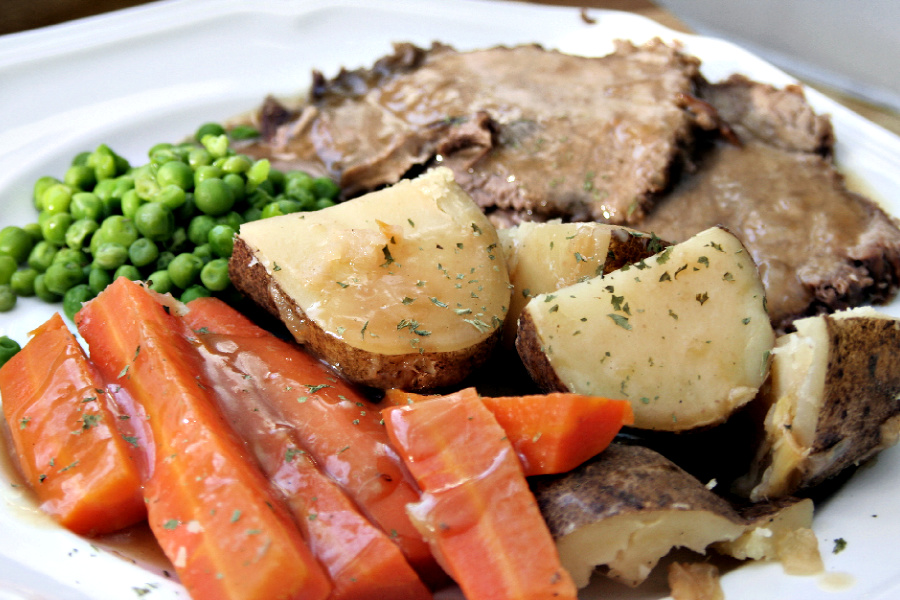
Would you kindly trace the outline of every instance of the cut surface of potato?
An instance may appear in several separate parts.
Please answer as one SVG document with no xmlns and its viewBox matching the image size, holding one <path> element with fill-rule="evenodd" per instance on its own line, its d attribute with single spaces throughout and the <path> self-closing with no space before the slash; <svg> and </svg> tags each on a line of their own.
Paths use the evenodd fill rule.
<svg viewBox="0 0 900 600">
<path fill-rule="evenodd" d="M 781 560 L 781 550 L 787 537 L 797 530 L 811 529 L 814 509 L 813 501 L 808 498 L 802 499 L 787 497 L 775 501 L 758 503 L 739 509 L 740 515 L 748 521 L 747 530 L 735 540 L 718 542 L 713 545 L 714 550 L 741 560 L 749 559 L 756 560 Z"/>
<path fill-rule="evenodd" d="M 720 423 L 755 396 L 768 371 L 769 355 L 774 343 L 774 332 L 766 313 L 764 289 L 753 261 L 739 241 L 725 229 L 712 228 L 635 264 L 531 299 L 521 314 L 516 345 L 520 355 L 536 383 L 546 391 L 567 391 L 631 400 L 637 428 L 679 431 Z"/>
<path fill-rule="evenodd" d="M 713 542 L 736 539 L 746 531 L 746 522 L 730 504 L 713 493 L 697 480 L 655 451 L 643 447 L 613 444 L 599 456 L 567 474 L 557 477 L 537 478 L 533 486 L 540 508 L 556 540 L 562 562 L 580 588 L 586 586 L 595 566 L 606 566 L 610 577 L 632 586 L 642 583 L 660 559 L 675 547 L 685 547 L 701 553 Z"/>
<path fill-rule="evenodd" d="M 497 230 L 506 259 L 513 288 L 509 312 L 505 326 L 504 339 L 510 344 L 514 343 L 518 317 L 530 298 L 606 273 L 628 264 L 635 263 L 661 251 L 666 244 L 654 236 L 625 227 L 595 222 L 581 223 L 564 223 L 557 220 L 542 223 L 526 222 L 510 228 Z"/>
<path fill-rule="evenodd" d="M 787 495 L 801 489 L 814 486 L 896 443 L 900 429 L 900 321 L 871 309 L 865 307 L 795 321 L 796 332 L 778 337 L 770 379 L 757 400 L 765 408 L 764 437 L 750 473 L 737 483 L 736 490 L 754 501 Z"/>
<path fill-rule="evenodd" d="M 317 212 L 296 213 L 241 225 L 229 269 L 236 286 L 281 318 L 297 339 L 353 381 L 375 387 L 399 387 L 415 390 L 454 384 L 485 360 L 498 338 L 509 306 L 510 292 L 507 270 L 495 229 L 471 199 L 453 180 L 452 172 L 441 167 L 411 180 Z"/>
</svg>

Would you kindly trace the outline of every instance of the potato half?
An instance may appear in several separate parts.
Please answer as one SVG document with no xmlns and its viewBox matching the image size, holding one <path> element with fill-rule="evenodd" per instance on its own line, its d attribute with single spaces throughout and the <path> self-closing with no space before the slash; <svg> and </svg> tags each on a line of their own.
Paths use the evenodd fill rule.
<svg viewBox="0 0 900 600">
<path fill-rule="evenodd" d="M 867 307 L 794 321 L 796 332 L 779 337 L 774 354 L 771 377 L 757 401 L 765 417 L 764 438 L 750 473 L 737 483 L 737 490 L 754 501 L 780 497 L 818 484 L 849 466 L 860 463 L 881 450 L 896 443 L 900 433 L 900 321 Z"/>
<path fill-rule="evenodd" d="M 507 269 L 495 229 L 471 199 L 454 181 L 451 170 L 439 167 L 419 177 L 317 212 L 291 214 L 241 225 L 229 269 L 235 286 L 282 319 L 296 338 L 354 382 L 373 387 L 419 390 L 455 384 L 484 362 L 498 340 L 511 297 Z"/>
<path fill-rule="evenodd" d="M 551 292 L 563 287 L 610 272 L 627 264 L 636 263 L 662 250 L 667 244 L 655 236 L 625 227 L 595 222 L 581 223 L 565 223 L 557 220 L 542 223 L 526 222 L 510 228 L 497 230 L 506 259 L 513 289 L 508 316 L 504 329 L 504 340 L 511 346 L 515 341 L 518 317 L 529 299 L 539 294 Z"/>
<path fill-rule="evenodd" d="M 654 430 L 681 431 L 720 423 L 755 396 L 767 373 L 775 335 L 765 310 L 764 289 L 751 257 L 734 235 L 721 228 L 711 228 L 636 264 L 531 299 L 521 314 L 516 345 L 520 356 L 535 381 L 546 391 L 568 391 L 630 400 L 635 414 L 635 427 Z"/>
</svg>

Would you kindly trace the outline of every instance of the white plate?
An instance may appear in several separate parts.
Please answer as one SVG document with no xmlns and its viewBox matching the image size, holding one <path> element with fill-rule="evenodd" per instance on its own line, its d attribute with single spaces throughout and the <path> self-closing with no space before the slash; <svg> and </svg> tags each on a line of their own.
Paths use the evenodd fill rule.
<svg viewBox="0 0 900 600">
<path fill-rule="evenodd" d="M 306 89 L 313 67 L 333 76 L 340 67 L 366 66 L 391 50 L 391 41 L 410 41 L 426 46 L 436 39 L 464 49 L 535 41 L 570 53 L 601 55 L 611 51 L 613 38 L 683 40 L 686 50 L 704 59 L 703 73 L 713 80 L 738 72 L 779 85 L 793 82 L 787 75 L 743 50 L 719 40 L 678 34 L 633 14 L 589 10 L 593 25 L 582 19 L 578 9 L 468 0 L 307 2 L 219 0 L 175 0 L 45 29 L 0 37 L 0 226 L 29 223 L 37 218 L 31 204 L 31 185 L 41 174 L 61 175 L 73 155 L 106 142 L 137 165 L 146 161 L 145 151 L 155 142 L 177 140 L 204 121 L 224 119 L 257 106 L 265 95 L 294 96 Z M 788 577 L 774 564 L 749 564 L 727 573 L 722 579 L 728 599 L 884 599 L 900 597 L 900 567 L 891 551 L 900 537 L 900 512 L 892 493 L 900 487 L 900 455 L 895 448 L 859 470 L 841 491 L 818 508 L 815 525 L 828 573 L 819 577 Z M 65 531 L 38 514 L 19 489 L 9 485 L 9 470 L 0 470 L 0 599 L 118 599 L 146 596 L 154 599 L 187 598 L 187 594 L 152 561 L 131 561 Z M 900 139 L 811 91 L 808 98 L 819 111 L 833 115 L 839 162 L 894 214 L 900 214 Z M 21 341 L 57 307 L 22 299 L 14 312 L 0 315 L 0 333 Z M 664 582 L 633 590 L 599 580 L 582 598 L 661 598 L 667 594 Z M 832 553 L 836 537 L 847 541 L 844 552 Z M 897 302 L 887 312 L 900 314 Z"/>
</svg>

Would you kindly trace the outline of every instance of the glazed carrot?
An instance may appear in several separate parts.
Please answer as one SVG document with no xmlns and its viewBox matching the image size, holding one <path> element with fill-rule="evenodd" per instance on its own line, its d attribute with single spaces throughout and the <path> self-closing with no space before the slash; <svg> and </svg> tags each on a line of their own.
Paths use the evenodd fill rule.
<svg viewBox="0 0 900 600">
<path fill-rule="evenodd" d="M 107 380 L 123 387 L 145 411 L 153 442 L 145 448 L 152 468 L 143 485 L 150 527 L 193 600 L 220 600 L 325 599 L 332 588 L 324 572 L 311 553 L 279 497 L 249 457 L 246 448 L 218 412 L 202 370 L 199 355 L 190 345 L 182 322 L 154 298 L 156 294 L 125 278 L 119 278 L 77 313 L 78 329 L 89 345 L 92 359 Z"/>
<path fill-rule="evenodd" d="M 481 397 L 482 401 L 504 430 L 521 460 L 526 476 L 551 474 L 567 472 L 605 449 L 624 425 L 633 423 L 633 414 L 629 401 L 566 393 L 551 393 L 544 395 L 534 395 L 495 397 Z M 395 389 L 386 391 L 384 401 L 389 404 L 400 406 L 435 397 L 412 394 Z"/>
<path fill-rule="evenodd" d="M 390 445 L 378 408 L 352 386 L 340 379 L 323 364 L 292 343 L 284 341 L 254 325 L 245 317 L 224 303 L 216 300 L 197 299 L 189 303 L 184 319 L 199 339 L 209 339 L 207 361 L 215 370 L 243 383 L 245 388 L 263 396 L 281 420 L 294 428 L 298 435 L 298 441 L 316 462 L 350 497 L 369 519 L 398 544 L 409 563 L 426 583 L 433 587 L 446 582 L 446 576 L 437 565 L 428 546 L 410 521 L 405 509 L 406 505 L 419 499 L 419 494 L 407 471 Z M 232 336 L 217 336 L 219 332 L 233 332 Z"/>
<path fill-rule="evenodd" d="M 409 507 L 410 514 L 430 543 L 446 570 L 457 582 L 468 600 L 524 600 L 576 598 L 576 589 L 569 575 L 561 566 L 555 545 L 526 481 L 524 474 L 505 433 L 472 388 L 446 396 L 406 406 L 389 407 L 383 411 L 388 433 L 422 490 L 422 501 Z"/>
<path fill-rule="evenodd" d="M 198 335 L 198 348 L 206 368 L 206 375 L 215 387 L 218 406 L 238 434 L 250 447 L 266 476 L 282 493 L 311 550 L 328 572 L 334 586 L 330 598 L 334 600 L 427 600 L 431 594 L 404 557 L 399 547 L 382 531 L 371 523 L 337 485 L 319 469 L 299 440 L 296 431 L 282 420 L 255 386 L 248 385 L 246 380 L 220 364 L 229 357 L 216 348 L 240 344 L 240 337 L 232 334 L 241 331 L 242 320 L 235 320 L 222 329 L 224 334 L 205 331 Z M 202 299 L 215 304 L 219 300 Z M 203 310 L 192 303 L 192 309 Z"/>
<path fill-rule="evenodd" d="M 117 429 L 117 417 L 100 375 L 89 362 L 83 350 L 59 315 L 55 315 L 32 332 L 33 336 L 23 349 L 0 369 L 0 393 L 3 399 L 3 409 L 25 479 L 36 492 L 41 508 L 65 527 L 79 534 L 94 535 L 112 532 L 142 520 L 146 515 L 138 469 L 130 453 L 131 446 Z"/>
</svg>

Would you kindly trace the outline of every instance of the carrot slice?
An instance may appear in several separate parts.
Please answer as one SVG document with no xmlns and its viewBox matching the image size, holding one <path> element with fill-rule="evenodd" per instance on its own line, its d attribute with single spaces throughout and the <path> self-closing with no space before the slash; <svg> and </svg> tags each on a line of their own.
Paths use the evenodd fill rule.
<svg viewBox="0 0 900 600">
<path fill-rule="evenodd" d="M 450 395 L 406 406 L 389 407 L 383 411 L 388 433 L 423 492 L 421 501 L 409 508 L 410 514 L 428 540 L 443 566 L 457 582 L 468 600 L 507 600 L 576 598 L 576 589 L 569 575 L 561 566 L 555 545 L 505 433 L 472 388 Z"/>
<path fill-rule="evenodd" d="M 435 561 L 427 544 L 411 522 L 405 508 L 408 503 L 418 501 L 419 493 L 402 462 L 391 447 L 380 416 L 380 409 L 353 387 L 336 376 L 330 369 L 294 344 L 283 340 L 254 325 L 245 317 L 221 301 L 210 299 L 198 299 L 189 303 L 184 320 L 200 339 L 223 332 L 235 334 L 229 340 L 219 339 L 216 369 L 263 396 L 282 421 L 289 424 L 297 432 L 299 442 L 316 462 L 350 497 L 369 519 L 381 528 L 401 549 L 405 557 L 426 584 L 433 587 L 446 583 L 446 576 Z"/>
<path fill-rule="evenodd" d="M 77 316 L 79 330 L 89 345 L 92 359 L 105 377 L 123 387 L 145 411 L 153 443 L 143 448 L 153 469 L 146 477 L 144 492 L 150 527 L 193 599 L 324 599 L 332 587 L 282 503 L 258 468 L 248 458 L 246 448 L 219 413 L 212 398 L 208 381 L 203 376 L 198 353 L 190 345 L 182 322 L 156 300 L 152 291 L 121 277 L 81 309 Z"/>
<path fill-rule="evenodd" d="M 81 347 L 58 313 L 35 330 L 26 346 L 0 369 L 0 392 L 3 398 L 3 409 L 25 479 L 35 491 L 43 509 L 62 525 L 76 533 L 90 535 L 109 533 L 140 521 L 146 516 L 138 470 L 130 452 L 130 446 L 117 429 L 115 412 L 100 375 L 90 363 Z"/>
<path fill-rule="evenodd" d="M 633 414 L 629 401 L 567 393 L 552 393 L 544 395 L 530 395 L 480 398 L 506 433 L 522 463 L 526 476 L 551 474 L 567 472 L 604 450 L 624 425 L 633 423 Z M 400 406 L 440 396 L 417 395 L 395 389 L 386 391 L 384 401 L 389 404 Z"/>
<path fill-rule="evenodd" d="M 242 324 L 238 319 L 224 328 L 225 334 L 205 332 L 198 335 L 198 349 L 204 361 L 206 375 L 215 386 L 218 406 L 240 437 L 246 441 L 267 477 L 282 493 L 310 548 L 328 572 L 334 586 L 330 600 L 425 600 L 431 598 L 431 593 L 406 560 L 398 546 L 383 532 L 362 515 L 350 498 L 317 466 L 300 440 L 295 429 L 286 424 L 272 408 L 267 397 L 228 367 L 229 358 L 241 348 L 241 338 L 233 333 L 240 333 Z M 204 310 L 192 302 L 190 310 Z M 213 299 L 203 299 L 212 303 L 221 302 Z"/>
</svg>

